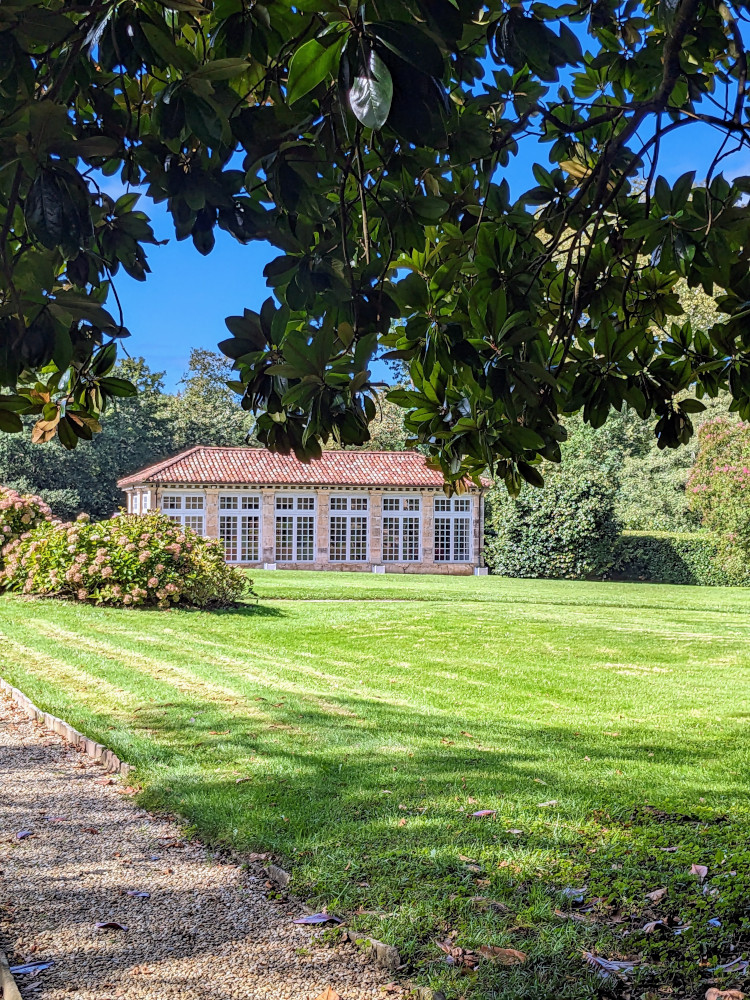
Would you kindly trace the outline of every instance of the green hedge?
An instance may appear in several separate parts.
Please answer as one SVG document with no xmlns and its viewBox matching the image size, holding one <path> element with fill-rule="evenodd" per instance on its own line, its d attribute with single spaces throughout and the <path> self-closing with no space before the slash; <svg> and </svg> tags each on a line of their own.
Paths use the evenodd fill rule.
<svg viewBox="0 0 750 1000">
<path fill-rule="evenodd" d="M 666 583 L 715 586 L 746 585 L 750 582 L 747 578 L 738 579 L 732 576 L 719 564 L 719 544 L 715 536 L 708 533 L 644 532 L 624 532 L 615 543 L 613 564 L 609 576 L 622 579 Z"/>
</svg>

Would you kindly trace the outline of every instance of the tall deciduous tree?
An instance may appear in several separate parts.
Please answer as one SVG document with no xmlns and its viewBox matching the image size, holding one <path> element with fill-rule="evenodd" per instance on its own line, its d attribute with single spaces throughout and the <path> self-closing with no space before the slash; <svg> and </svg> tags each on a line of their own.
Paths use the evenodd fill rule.
<svg viewBox="0 0 750 1000">
<path fill-rule="evenodd" d="M 748 145 L 746 0 L 577 0 L 552 6 L 535 0 L 279 0 L 267 6 L 242 0 L 2 0 L 0 21 L 0 381 L 10 390 L 0 401 L 0 427 L 19 430 L 21 412 L 36 414 L 35 438 L 58 437 L 68 447 L 93 434 L 107 399 L 132 390 L 110 371 L 126 320 L 108 294 L 120 267 L 139 280 L 147 277 L 146 247 L 155 240 L 136 195 L 168 205 L 178 239 L 191 238 L 201 254 L 211 252 L 217 224 L 241 242 L 266 239 L 280 251 L 264 272 L 275 298 L 227 321 L 232 336 L 221 347 L 236 364 L 244 406 L 258 413 L 257 436 L 271 447 L 313 457 L 331 436 L 344 443 L 363 444 L 376 411 L 368 366 L 379 343 L 407 362 L 414 388 L 394 391 L 390 399 L 409 409 L 408 425 L 453 481 L 492 465 L 515 490 L 523 479 L 539 484 L 541 458 L 559 461 L 564 415 L 578 410 L 595 427 L 626 402 L 644 418 L 654 415 L 661 446 L 687 441 L 700 396 L 729 388 L 743 417 L 750 416 L 749 274 L 745 196 L 750 177 L 725 178 L 719 171 L 726 153 Z M 670 183 L 660 164 L 663 137 L 707 126 L 714 128 L 717 154 L 700 186 L 691 172 Z M 680 320 L 674 286 L 679 278 L 720 298 L 723 315 L 705 333 Z M 527 190 L 516 196 L 502 175 L 512 159 L 536 156 Z M 98 173 L 117 174 L 133 190 L 115 202 L 96 186 Z"/>
</svg>

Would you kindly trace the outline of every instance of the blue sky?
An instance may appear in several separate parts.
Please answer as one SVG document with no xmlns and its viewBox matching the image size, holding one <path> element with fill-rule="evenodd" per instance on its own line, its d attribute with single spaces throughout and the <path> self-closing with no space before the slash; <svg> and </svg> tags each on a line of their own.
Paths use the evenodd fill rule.
<svg viewBox="0 0 750 1000">
<path fill-rule="evenodd" d="M 216 229 L 216 245 L 209 257 L 202 257 L 194 248 L 191 240 L 176 242 L 164 205 L 154 206 L 142 199 L 140 207 L 150 215 L 158 238 L 171 240 L 166 246 L 147 248 L 151 273 L 145 283 L 136 282 L 121 271 L 116 278 L 116 286 L 132 336 L 121 343 L 132 357 L 143 356 L 153 370 L 166 372 L 165 382 L 169 390 L 174 390 L 186 367 L 191 348 L 203 347 L 215 350 L 218 342 L 228 336 L 224 322 L 225 316 L 240 313 L 245 307 L 257 310 L 269 294 L 262 272 L 265 264 L 280 252 L 262 242 L 243 247 L 221 230 Z M 689 170 L 696 170 L 699 184 L 722 138 L 716 131 L 704 125 L 691 125 L 668 136 L 662 143 L 660 172 L 672 180 Z M 522 151 L 505 173 L 515 197 L 534 184 L 529 167 L 534 160 L 547 164 L 547 147 L 529 138 L 524 143 Z M 750 157 L 745 153 L 723 162 L 724 173 L 733 176 L 750 171 Z M 373 374 L 384 380 L 388 374 L 385 365 L 377 364 Z M 108 178 L 103 187 L 115 196 L 122 192 Z"/>
</svg>

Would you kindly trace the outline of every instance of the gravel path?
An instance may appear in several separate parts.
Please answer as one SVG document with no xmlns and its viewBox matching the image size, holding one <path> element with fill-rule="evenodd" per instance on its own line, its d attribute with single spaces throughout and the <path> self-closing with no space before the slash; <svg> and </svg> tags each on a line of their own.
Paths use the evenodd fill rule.
<svg viewBox="0 0 750 1000">
<path fill-rule="evenodd" d="M 353 945 L 324 946 L 316 941 L 319 933 L 291 923 L 301 912 L 298 904 L 267 900 L 262 864 L 244 870 L 235 864 L 215 862 L 203 845 L 184 843 L 176 826 L 139 809 L 120 782 L 103 775 L 102 768 L 23 716 L 13 704 L 0 698 L 0 943 L 13 963 L 54 959 L 51 969 L 17 978 L 23 997 L 32 1000 L 113 1000 L 120 997 L 138 1000 L 312 1000 L 330 988 L 344 1000 L 374 1000 L 388 981 L 388 974 L 368 963 Z M 95 923 L 116 920 L 129 930 L 100 930 Z M 150 893 L 147 899 L 128 892 Z M 32 835 L 17 839 L 22 830 Z"/>
</svg>

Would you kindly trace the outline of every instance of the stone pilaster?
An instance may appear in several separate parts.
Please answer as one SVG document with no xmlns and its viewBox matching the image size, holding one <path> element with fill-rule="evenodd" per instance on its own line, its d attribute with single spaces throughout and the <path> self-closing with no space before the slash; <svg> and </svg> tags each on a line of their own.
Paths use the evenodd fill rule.
<svg viewBox="0 0 750 1000">
<path fill-rule="evenodd" d="M 329 511 L 329 503 L 330 493 L 326 490 L 316 491 L 316 544 L 315 563 L 327 565 L 329 561 L 330 526 Z"/>
<path fill-rule="evenodd" d="M 436 494 L 430 491 L 421 491 L 422 545 L 422 564 L 433 568 L 435 564 L 434 557 L 434 498 Z"/>
<path fill-rule="evenodd" d="M 369 562 L 375 565 L 382 563 L 382 493 L 378 491 L 372 491 L 368 494 L 369 500 Z"/>
<path fill-rule="evenodd" d="M 204 528 L 206 536 L 213 538 L 218 538 L 219 516 L 218 510 L 219 492 L 219 488 L 207 488 L 205 491 L 205 515 Z"/>
<path fill-rule="evenodd" d="M 261 490 L 261 562 L 275 563 L 275 491 L 271 489 Z"/>
</svg>

